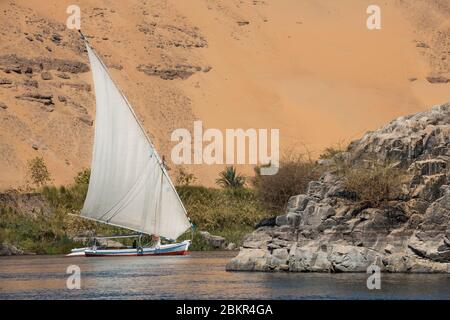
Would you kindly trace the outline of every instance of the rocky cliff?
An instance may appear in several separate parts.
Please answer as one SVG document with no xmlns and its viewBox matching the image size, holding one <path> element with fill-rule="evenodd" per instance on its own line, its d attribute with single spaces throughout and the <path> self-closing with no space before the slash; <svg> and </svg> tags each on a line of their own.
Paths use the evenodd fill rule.
<svg viewBox="0 0 450 320">
<path fill-rule="evenodd" d="M 228 263 L 226 270 L 264 271 L 321 272 L 366 272 L 368 266 L 375 264 L 386 272 L 450 272 L 450 104 L 444 104 L 414 115 L 398 118 L 376 131 L 367 133 L 359 140 L 352 142 L 346 151 L 338 154 L 331 159 L 322 161 L 320 165 L 327 168 L 319 180 L 310 183 L 307 193 L 291 197 L 285 214 L 277 217 L 273 226 L 260 227 L 246 237 L 239 254 Z M 398 196 L 382 205 L 374 207 L 357 201 L 346 188 L 343 178 L 333 170 L 332 162 L 344 161 L 352 166 L 360 165 L 370 159 L 391 163 L 407 172 L 407 179 L 398 192 Z"/>
</svg>

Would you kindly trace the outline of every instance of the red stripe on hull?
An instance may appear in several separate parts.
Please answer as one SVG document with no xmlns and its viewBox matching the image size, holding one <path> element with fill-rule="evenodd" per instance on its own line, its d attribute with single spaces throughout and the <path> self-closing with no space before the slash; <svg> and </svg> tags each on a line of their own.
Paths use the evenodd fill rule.
<svg viewBox="0 0 450 320">
<path fill-rule="evenodd" d="M 118 256 L 122 257 L 127 256 L 156 256 L 175 255 L 187 255 L 189 251 L 185 250 L 183 251 L 179 251 L 163 253 L 159 253 L 141 254 L 93 254 L 85 253 L 85 256 L 88 257 L 114 257 Z"/>
</svg>

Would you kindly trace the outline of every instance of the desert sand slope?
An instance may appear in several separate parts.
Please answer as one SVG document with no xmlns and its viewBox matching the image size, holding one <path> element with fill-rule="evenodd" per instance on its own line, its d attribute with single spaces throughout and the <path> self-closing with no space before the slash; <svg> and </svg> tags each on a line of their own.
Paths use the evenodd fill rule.
<svg viewBox="0 0 450 320">
<path fill-rule="evenodd" d="M 279 128 L 282 149 L 306 148 L 316 155 L 325 147 L 341 141 L 349 141 L 397 116 L 421 111 L 427 106 L 450 100 L 449 43 L 449 6 L 447 1 L 388 1 L 382 5 L 382 30 L 370 31 L 366 28 L 366 9 L 370 1 L 283 0 L 275 1 L 166 0 L 157 2 L 141 0 L 119 2 L 82 0 L 77 2 L 82 9 L 82 29 L 109 67 L 114 79 L 126 94 L 158 149 L 168 159 L 172 175 L 176 176 L 178 167 L 170 164 L 171 132 L 177 128 L 192 129 L 194 119 L 202 120 L 205 128 Z M 1 167 L 0 184 L 1 189 L 23 186 L 26 181 L 26 160 L 42 154 L 57 184 L 70 182 L 75 173 L 90 164 L 95 102 L 86 53 L 76 33 L 65 28 L 69 1 L 42 2 L 37 0 L 0 1 L 0 101 L 6 108 L 0 108 L 0 163 Z M 192 165 L 186 168 L 198 176 L 201 183 L 211 185 L 221 166 Z M 250 166 L 239 168 L 250 174 Z"/>
</svg>

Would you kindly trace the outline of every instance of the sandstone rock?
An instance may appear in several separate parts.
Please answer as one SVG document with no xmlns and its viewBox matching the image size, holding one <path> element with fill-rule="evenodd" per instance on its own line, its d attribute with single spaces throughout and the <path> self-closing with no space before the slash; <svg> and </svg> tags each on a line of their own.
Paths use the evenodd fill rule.
<svg viewBox="0 0 450 320">
<path fill-rule="evenodd" d="M 412 197 L 419 198 L 429 202 L 433 202 L 434 201 L 442 196 L 441 186 L 445 184 L 447 179 L 447 174 L 435 174 L 437 175 L 426 176 L 422 176 L 417 180 L 421 181 L 411 190 Z"/>
<path fill-rule="evenodd" d="M 36 80 L 26 79 L 23 83 L 23 85 L 27 87 L 31 87 L 38 88 L 39 86 L 38 82 Z"/>
<path fill-rule="evenodd" d="M 36 102 L 49 106 L 54 104 L 52 98 L 53 100 L 53 95 L 49 94 L 31 93 L 24 93 L 24 94 L 16 96 L 17 99 L 25 100 L 29 101 Z"/>
<path fill-rule="evenodd" d="M 283 249 L 277 249 L 273 250 L 272 255 L 274 257 L 280 260 L 286 261 L 288 258 L 289 254 L 287 249 L 285 248 L 281 248 Z"/>
<path fill-rule="evenodd" d="M 77 118 L 83 123 L 89 126 L 93 126 L 93 120 L 88 116 L 82 116 Z"/>
<path fill-rule="evenodd" d="M 434 231 L 438 233 L 446 231 L 450 226 L 450 188 L 447 186 L 443 191 L 444 195 L 429 206 L 423 218 L 423 222 L 421 225 L 421 229 L 425 231 Z"/>
<path fill-rule="evenodd" d="M 119 64 L 109 64 L 108 67 L 114 69 L 118 70 L 122 70 L 123 68 L 123 66 Z"/>
<path fill-rule="evenodd" d="M 18 56 L 14 54 L 0 56 L 0 70 L 4 70 L 6 72 L 25 73 L 40 72 L 43 70 L 55 70 L 63 72 L 77 73 L 81 73 L 89 71 L 88 65 L 82 62 L 71 60 L 60 59 L 44 58 L 39 57 L 39 58 L 30 59 L 23 57 Z"/>
<path fill-rule="evenodd" d="M 287 225 L 294 226 L 296 225 L 299 219 L 299 215 L 295 213 L 289 213 L 279 216 L 276 217 L 276 225 L 279 226 Z"/>
<path fill-rule="evenodd" d="M 6 104 L 0 101 L 0 109 L 6 110 L 8 108 Z"/>
<path fill-rule="evenodd" d="M 148 65 L 140 64 L 137 68 L 137 70 L 151 76 L 157 76 L 165 80 L 181 79 L 184 80 L 188 78 L 195 73 L 201 70 L 201 67 L 197 66 L 189 65 L 183 65 L 179 64 L 174 66 Z"/>
<path fill-rule="evenodd" d="M 60 73 L 56 73 L 56 76 L 63 79 L 70 79 L 70 76 L 68 74 L 61 72 Z"/>
<path fill-rule="evenodd" d="M 12 80 L 5 78 L 0 78 L 0 88 L 10 88 L 14 85 L 13 84 Z"/>
<path fill-rule="evenodd" d="M 87 91 L 89 92 L 91 91 L 91 87 L 89 84 L 81 83 L 59 83 L 59 86 L 62 87 L 66 86 L 77 90 Z"/>
<path fill-rule="evenodd" d="M 62 39 L 62 36 L 59 34 L 56 33 L 52 35 L 50 40 L 57 44 L 61 44 L 60 43 Z"/>
<path fill-rule="evenodd" d="M 423 42 L 420 42 L 416 44 L 416 47 L 425 48 L 430 48 L 427 44 Z"/>
<path fill-rule="evenodd" d="M 0 256 L 7 256 L 18 255 L 22 255 L 24 254 L 23 250 L 21 250 L 14 246 L 6 243 L 2 243 L 0 246 Z"/>
<path fill-rule="evenodd" d="M 389 161 L 399 160 L 402 166 L 409 166 L 413 161 L 422 160 L 444 154 L 449 152 L 448 146 L 450 129 L 448 125 L 450 118 L 450 104 L 443 104 L 445 105 L 434 106 L 431 110 L 408 116 L 397 118 L 388 124 L 377 130 L 366 134 L 359 140 L 353 142 L 349 147 L 352 162 L 359 162 L 366 159 L 377 159 Z"/>
<path fill-rule="evenodd" d="M 206 231 L 201 231 L 199 232 L 204 241 L 206 241 L 208 244 L 217 249 L 221 248 L 225 248 L 226 243 L 226 239 L 224 237 L 213 235 Z"/>
<path fill-rule="evenodd" d="M 226 250 L 230 250 L 231 251 L 236 249 L 236 245 L 232 242 L 231 242 L 226 246 Z"/>
<path fill-rule="evenodd" d="M 416 161 L 412 163 L 412 164 L 408 170 L 411 171 L 415 172 L 417 175 L 422 176 L 428 176 L 433 175 L 440 174 L 445 172 L 447 168 L 447 163 L 446 161 L 442 159 L 437 158 L 435 159 L 429 159 L 420 161 Z"/>
<path fill-rule="evenodd" d="M 389 272 L 414 273 L 450 273 L 450 264 L 439 263 L 430 261 L 425 259 L 418 258 L 417 256 L 412 256 L 407 254 L 401 253 L 397 253 L 383 258 L 382 262 L 385 267 L 385 270 Z"/>
<path fill-rule="evenodd" d="M 53 77 L 50 72 L 42 72 L 41 74 L 41 78 L 44 80 L 52 80 L 53 78 Z"/>
<path fill-rule="evenodd" d="M 392 254 L 393 253 L 395 248 L 394 247 L 392 244 L 389 244 L 385 246 L 384 251 L 389 254 Z"/>
<path fill-rule="evenodd" d="M 296 195 L 298 196 L 293 196 L 288 200 L 287 209 L 287 213 L 292 212 L 299 212 L 304 210 L 309 202 L 312 201 L 312 198 L 306 195 Z"/>
<path fill-rule="evenodd" d="M 450 81 L 450 79 L 442 76 L 430 76 L 426 78 L 428 82 L 435 84 L 436 83 L 449 83 Z"/>
<path fill-rule="evenodd" d="M 319 245 L 311 244 L 306 246 L 298 247 L 295 243 L 290 251 L 289 260 L 289 271 L 298 272 L 331 272 L 333 269 L 333 265 L 328 259 L 327 247 L 319 247 Z"/>
<path fill-rule="evenodd" d="M 268 262 L 270 262 L 270 255 L 267 251 L 260 249 L 241 249 L 237 257 L 233 258 L 226 266 L 226 270 L 231 271 L 269 271 Z"/>
<path fill-rule="evenodd" d="M 416 233 L 409 241 L 408 246 L 415 254 L 422 258 L 438 262 L 450 262 L 450 247 L 449 242 L 445 235 L 441 234 L 428 236 L 426 233 Z"/>
</svg>

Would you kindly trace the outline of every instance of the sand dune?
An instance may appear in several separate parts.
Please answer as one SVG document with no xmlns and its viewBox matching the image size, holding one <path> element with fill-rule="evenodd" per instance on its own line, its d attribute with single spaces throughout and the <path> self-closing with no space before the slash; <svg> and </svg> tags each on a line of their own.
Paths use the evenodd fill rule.
<svg viewBox="0 0 450 320">
<path fill-rule="evenodd" d="M 430 83 L 426 77 L 450 78 L 449 63 L 450 42 L 449 5 L 447 1 L 387 1 L 382 4 L 382 30 L 369 31 L 366 27 L 366 8 L 373 1 L 357 0 L 330 1 L 324 0 L 307 1 L 293 0 L 268 1 L 250 0 L 170 0 L 154 2 L 139 0 L 120 2 L 82 0 L 77 2 L 82 9 L 82 30 L 109 66 L 115 80 L 126 94 L 161 153 L 169 158 L 171 148 L 170 133 L 180 127 L 191 129 L 196 118 L 202 120 L 206 128 L 279 128 L 282 149 L 308 150 L 316 157 L 326 146 L 348 142 L 400 115 L 413 113 L 450 100 L 450 83 Z M 72 106 L 81 105 L 89 117 L 94 118 L 94 93 L 65 86 L 53 86 L 36 72 L 32 75 L 0 73 L 0 77 L 13 80 L 13 88 L 0 87 L 0 100 L 9 107 L 0 111 L 2 129 L 0 133 L 0 189 L 24 185 L 26 160 L 41 154 L 47 162 L 56 184 L 68 183 L 81 168 L 89 166 L 93 128 L 79 121 L 80 110 Z M 66 8 L 71 1 L 56 1 L 44 4 L 37 0 L 0 2 L 1 32 L 0 56 L 12 54 L 29 58 L 42 57 L 77 60 L 87 63 L 87 56 L 78 50 L 80 43 L 73 31 L 65 30 Z M 54 95 L 55 104 L 52 112 L 45 112 L 33 102 L 18 100 L 15 95 L 33 91 L 49 92 Z M 185 169 L 198 175 L 200 183 L 211 185 L 222 166 L 191 165 Z M 90 72 L 71 74 L 71 79 L 57 81 L 91 84 Z M 22 85 L 25 79 L 38 81 L 38 89 Z M 37 32 L 43 34 L 44 41 L 28 40 L 27 36 L 34 37 Z M 55 32 L 63 36 L 58 45 L 51 38 Z M 62 94 L 74 103 L 62 103 L 56 98 Z M 252 173 L 251 166 L 239 166 L 247 175 Z M 172 175 L 176 176 L 177 166 L 170 164 Z M 42 31 L 44 27 L 49 29 L 48 35 Z M 37 150 L 32 148 L 33 144 L 39 145 Z"/>
</svg>

